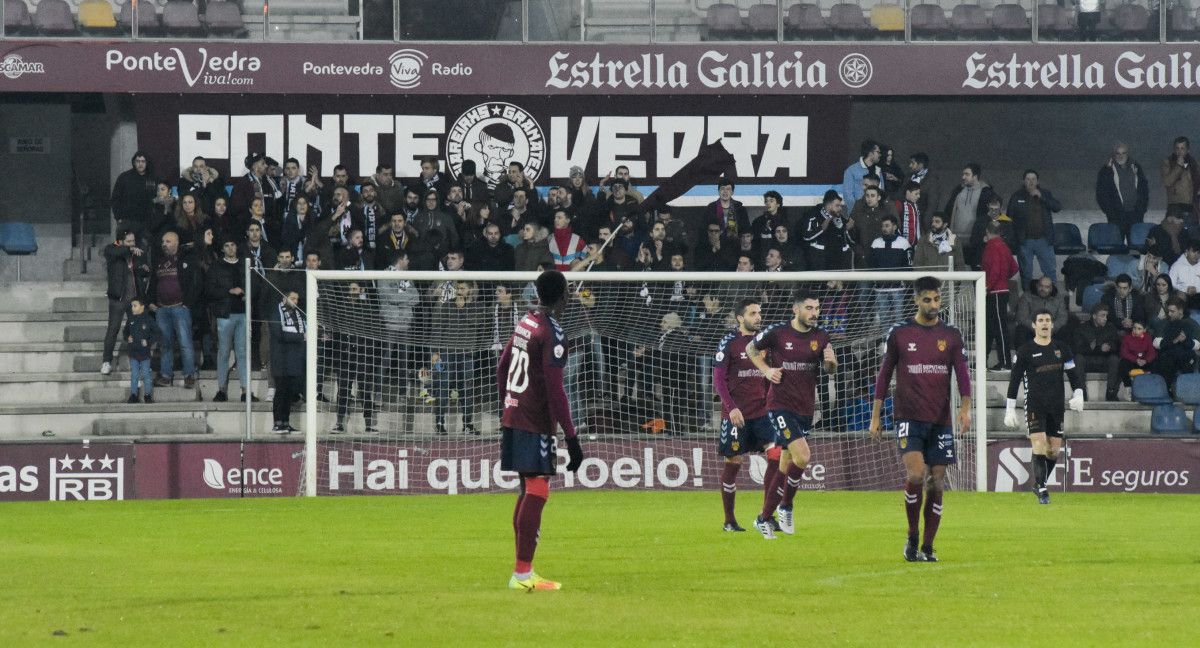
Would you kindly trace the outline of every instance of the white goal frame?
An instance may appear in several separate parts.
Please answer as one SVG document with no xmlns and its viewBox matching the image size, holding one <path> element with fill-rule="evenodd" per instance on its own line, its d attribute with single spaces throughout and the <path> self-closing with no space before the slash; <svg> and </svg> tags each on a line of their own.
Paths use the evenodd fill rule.
<svg viewBox="0 0 1200 648">
<path fill-rule="evenodd" d="M 743 282 L 749 280 L 795 282 L 813 282 L 834 279 L 865 282 L 910 282 L 921 276 L 931 276 L 943 281 L 974 282 L 975 322 L 973 393 L 975 442 L 975 485 L 977 491 L 987 491 L 987 474 L 986 285 L 984 272 L 975 271 L 866 271 L 751 273 L 727 272 L 688 272 L 683 275 L 690 282 Z M 304 496 L 317 496 L 318 476 L 317 437 L 318 429 L 317 373 L 318 363 L 318 294 L 320 281 L 383 280 L 405 280 L 439 282 L 458 280 L 479 281 L 527 282 L 536 279 L 538 272 L 420 271 L 363 271 L 320 270 L 306 272 L 306 353 L 304 483 Z M 677 281 L 681 272 L 625 272 L 565 272 L 568 283 L 585 282 Z"/>
</svg>

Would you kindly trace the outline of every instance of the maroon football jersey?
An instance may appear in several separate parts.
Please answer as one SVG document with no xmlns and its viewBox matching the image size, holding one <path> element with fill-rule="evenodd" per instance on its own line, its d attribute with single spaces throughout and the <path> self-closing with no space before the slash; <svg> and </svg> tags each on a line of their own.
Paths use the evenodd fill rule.
<svg viewBox="0 0 1200 648">
<path fill-rule="evenodd" d="M 721 399 L 722 409 L 722 418 L 728 418 L 729 413 L 734 406 L 740 409 L 744 418 L 751 419 L 765 416 L 767 412 L 767 404 L 768 382 L 763 375 L 748 358 L 745 349 L 754 336 L 742 334 L 736 330 L 727 334 L 720 342 L 715 357 L 715 368 L 724 368 L 726 387 L 735 405 L 728 403 Z"/>
<path fill-rule="evenodd" d="M 770 352 L 770 366 L 783 369 L 783 380 L 778 384 L 771 383 L 766 404 L 769 410 L 789 411 L 801 416 L 813 416 L 817 381 L 825 347 L 829 345 L 829 336 L 823 329 L 816 327 L 804 333 L 797 331 L 788 320 L 775 324 L 759 333 L 753 341 L 757 350 Z"/>
<path fill-rule="evenodd" d="M 503 378 L 504 406 L 502 423 L 505 427 L 536 433 L 551 435 L 556 434 L 548 396 L 547 373 L 559 376 L 567 360 L 567 345 L 562 329 L 554 319 L 541 310 L 531 310 L 517 324 L 502 357 L 508 358 L 507 372 Z"/>
<path fill-rule="evenodd" d="M 875 384 L 875 399 L 885 400 L 893 369 L 896 373 L 896 389 L 893 397 L 894 419 L 951 425 L 950 396 L 950 373 L 954 372 L 961 396 L 970 396 L 971 389 L 964 345 L 960 331 L 955 327 L 939 322 L 931 326 L 920 325 L 913 319 L 892 328 L 888 335 L 882 365 Z"/>
</svg>

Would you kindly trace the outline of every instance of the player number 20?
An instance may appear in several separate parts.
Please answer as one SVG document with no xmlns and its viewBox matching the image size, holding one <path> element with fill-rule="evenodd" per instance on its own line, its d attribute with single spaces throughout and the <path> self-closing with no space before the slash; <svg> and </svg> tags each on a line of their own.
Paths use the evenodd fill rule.
<svg viewBox="0 0 1200 648">
<path fill-rule="evenodd" d="M 513 349 L 513 353 L 508 372 L 506 388 L 511 393 L 522 393 L 528 388 L 529 382 L 528 365 L 529 367 L 529 355 L 525 350 L 519 349 Z"/>
</svg>

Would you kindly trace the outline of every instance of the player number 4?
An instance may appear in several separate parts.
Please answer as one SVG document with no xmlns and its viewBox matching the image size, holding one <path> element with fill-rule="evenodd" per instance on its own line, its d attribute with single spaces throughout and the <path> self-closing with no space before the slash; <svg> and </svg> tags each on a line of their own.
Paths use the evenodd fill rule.
<svg viewBox="0 0 1200 648">
<path fill-rule="evenodd" d="M 525 350 L 519 349 L 512 349 L 513 354 L 508 372 L 506 388 L 511 393 L 522 393 L 528 388 L 529 382 L 528 365 L 529 367 L 529 355 Z"/>
</svg>

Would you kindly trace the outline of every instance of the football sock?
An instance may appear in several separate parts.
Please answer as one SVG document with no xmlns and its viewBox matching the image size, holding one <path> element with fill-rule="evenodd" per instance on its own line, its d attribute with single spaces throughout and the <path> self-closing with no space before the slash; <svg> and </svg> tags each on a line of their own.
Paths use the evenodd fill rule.
<svg viewBox="0 0 1200 648">
<path fill-rule="evenodd" d="M 763 485 L 764 501 L 771 489 L 776 486 L 774 476 L 778 473 L 779 461 L 779 454 L 768 450 L 767 457 L 767 468 L 764 474 Z"/>
<path fill-rule="evenodd" d="M 521 505 L 525 492 L 525 477 L 519 477 L 520 483 L 513 513 L 513 518 L 512 522 L 514 534 L 514 541 L 519 546 L 518 521 Z"/>
<path fill-rule="evenodd" d="M 779 505 L 782 495 L 783 485 L 786 481 L 786 474 L 776 469 L 770 476 L 772 486 L 768 488 L 764 500 L 764 506 L 759 518 L 765 520 L 773 516 L 775 510 Z"/>
<path fill-rule="evenodd" d="M 533 477 L 525 479 L 525 491 L 517 518 L 517 539 L 516 562 L 514 572 L 519 574 L 532 571 L 532 564 L 538 540 L 542 512 L 549 495 L 549 480 L 544 477 Z"/>
<path fill-rule="evenodd" d="M 1044 455 L 1036 454 L 1032 457 L 1034 484 L 1036 489 L 1040 489 L 1044 488 L 1047 476 L 1047 467 L 1046 458 Z"/>
<path fill-rule="evenodd" d="M 908 531 L 909 537 L 914 538 L 918 535 L 920 515 L 922 505 L 923 485 L 919 482 L 915 482 L 905 481 L 905 506 L 908 523 Z"/>
<path fill-rule="evenodd" d="M 1043 486 L 1045 485 L 1051 475 L 1052 475 L 1057 463 L 1057 456 L 1045 456 L 1043 459 L 1045 466 L 1045 474 L 1043 480 Z"/>
<path fill-rule="evenodd" d="M 790 509 L 793 504 L 794 495 L 802 482 L 802 477 L 804 469 L 792 462 L 787 466 L 786 481 L 781 502 L 782 507 Z"/>
<path fill-rule="evenodd" d="M 939 489 L 931 489 L 926 494 L 924 511 L 925 519 L 924 533 L 921 546 L 922 550 L 927 550 L 932 548 L 941 518 L 943 509 L 942 505 L 943 491 Z"/>
<path fill-rule="evenodd" d="M 721 478 L 722 498 L 726 523 L 736 523 L 734 509 L 737 486 L 736 481 L 741 463 L 726 462 L 723 467 Z"/>
</svg>

